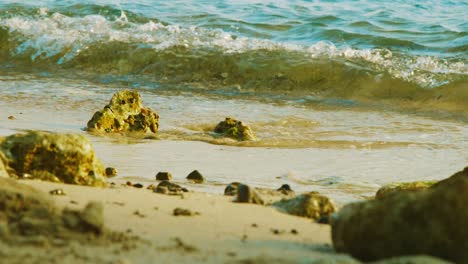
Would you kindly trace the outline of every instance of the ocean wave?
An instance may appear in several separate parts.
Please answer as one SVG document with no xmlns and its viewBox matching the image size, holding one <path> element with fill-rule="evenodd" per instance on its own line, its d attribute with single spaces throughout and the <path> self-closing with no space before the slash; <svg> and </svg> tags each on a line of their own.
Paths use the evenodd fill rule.
<svg viewBox="0 0 468 264">
<path fill-rule="evenodd" d="M 106 74 L 140 76 L 142 80 L 171 84 L 190 83 L 207 88 L 233 87 L 240 91 L 262 91 L 274 93 L 292 93 L 326 97 L 360 99 L 401 99 L 409 101 L 446 100 L 468 102 L 466 89 L 468 77 L 468 65 L 465 57 L 459 56 L 448 58 L 432 56 L 419 56 L 383 48 L 358 49 L 349 47 L 339 47 L 328 41 L 320 41 L 308 46 L 240 36 L 218 29 L 208 29 L 203 27 L 171 25 L 157 20 L 145 19 L 135 14 L 113 9 L 100 9 L 96 6 L 77 7 L 73 14 L 53 12 L 46 9 L 37 9 L 35 14 L 10 15 L 0 18 L 0 54 L 2 61 L 0 67 L 10 67 L 51 71 L 86 72 L 88 76 Z M 387 38 L 375 38 L 379 45 L 401 45 L 411 48 L 415 43 Z M 346 38 L 358 41 L 370 36 L 358 36 L 349 33 Z M 334 30 L 321 32 L 330 36 L 340 35 Z M 457 52 L 466 51 L 466 44 L 458 47 Z M 88 14 L 99 9 L 101 14 Z M 451 94 L 457 88 L 456 95 Z M 359 23 L 361 27 L 367 24 Z"/>
</svg>

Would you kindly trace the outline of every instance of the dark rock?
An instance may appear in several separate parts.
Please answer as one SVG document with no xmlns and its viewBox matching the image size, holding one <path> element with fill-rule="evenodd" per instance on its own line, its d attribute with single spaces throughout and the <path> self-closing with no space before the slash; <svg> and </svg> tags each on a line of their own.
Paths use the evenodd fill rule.
<svg viewBox="0 0 468 264">
<path fill-rule="evenodd" d="M 225 120 L 221 122 L 215 127 L 214 132 L 223 135 L 223 136 L 232 138 L 241 141 L 245 141 L 249 140 L 252 141 L 256 141 L 257 139 L 255 135 L 252 131 L 250 127 L 242 123 L 242 122 L 229 117 L 228 116 Z"/>
<path fill-rule="evenodd" d="M 291 231 L 291 234 L 296 235 L 298 234 L 298 231 L 295 229 L 291 229 L 290 233 Z"/>
<path fill-rule="evenodd" d="M 320 224 L 330 224 L 330 215 L 327 215 L 320 217 L 316 222 Z"/>
<path fill-rule="evenodd" d="M 134 184 L 133 183 L 133 187 L 138 188 L 143 188 L 144 186 L 142 184 L 138 183 Z"/>
<path fill-rule="evenodd" d="M 249 203 L 258 204 L 262 205 L 265 204 L 263 200 L 254 189 L 247 185 L 241 184 L 238 185 L 237 193 L 237 197 L 235 201 L 239 203 Z"/>
<path fill-rule="evenodd" d="M 285 195 L 294 194 L 294 192 L 288 184 L 284 184 L 278 189 L 276 190 L 278 191 Z"/>
<path fill-rule="evenodd" d="M 196 183 L 202 183 L 206 180 L 204 178 L 198 170 L 193 170 L 186 178 L 186 179 L 192 181 Z"/>
<path fill-rule="evenodd" d="M 105 186 L 104 170 L 100 162 L 96 157 L 91 143 L 85 136 L 77 134 L 65 134 L 37 131 L 30 131 L 24 134 L 15 134 L 4 138 L 0 145 L 0 151 L 4 153 L 5 165 L 10 172 L 10 176 L 17 175 L 30 175 L 31 178 L 57 182 L 61 182 L 75 184 L 97 186 Z"/>
<path fill-rule="evenodd" d="M 161 181 L 168 181 L 172 180 L 172 174 L 169 172 L 158 172 L 156 176 L 156 180 Z"/>
<path fill-rule="evenodd" d="M 10 120 L 14 120 L 17 118 L 14 116 L 8 116 L 8 119 Z"/>
<path fill-rule="evenodd" d="M 370 263 L 372 264 L 448 264 L 453 263 L 444 260 L 429 256 L 420 255 L 418 256 L 410 256 L 396 257 L 375 262 Z"/>
<path fill-rule="evenodd" d="M 117 170 L 115 168 L 111 167 L 107 167 L 105 170 L 105 176 L 109 178 L 117 176 Z"/>
<path fill-rule="evenodd" d="M 230 196 L 234 196 L 238 194 L 237 193 L 238 185 L 241 183 L 237 182 L 233 182 L 229 184 L 228 184 L 225 189 L 224 191 L 224 195 Z"/>
<path fill-rule="evenodd" d="M 388 195 L 393 194 L 398 192 L 413 191 L 419 191 L 424 190 L 430 187 L 436 183 L 436 181 L 415 181 L 417 182 L 395 183 L 389 184 L 382 187 L 377 191 L 375 197 L 376 199 L 380 199 Z"/>
<path fill-rule="evenodd" d="M 327 197 L 319 194 L 318 192 L 312 192 L 308 193 L 302 194 L 294 198 L 281 200 L 271 205 L 286 213 L 299 216 L 311 218 L 317 220 L 324 216 L 327 216 L 336 211 L 336 208 L 332 201 Z"/>
<path fill-rule="evenodd" d="M 467 263 L 468 257 L 468 229 L 464 228 L 468 220 L 468 211 L 465 204 L 468 199 L 468 168 L 467 168 L 425 190 L 414 192 L 401 192 L 386 196 L 380 199 L 369 201 L 349 204 L 345 206 L 335 215 L 331 219 L 333 245 L 338 252 L 346 252 L 361 260 L 370 261 L 397 256 L 426 254 L 458 263 Z"/>
<path fill-rule="evenodd" d="M 189 191 L 185 188 L 181 187 L 181 186 L 174 183 L 172 183 L 168 181 L 161 181 L 154 191 L 156 193 L 166 194 L 173 195 L 179 195 L 183 193 L 183 192 L 187 192 Z"/>
<path fill-rule="evenodd" d="M 119 132 L 132 131 L 151 132 L 156 133 L 159 126 L 159 118 L 158 114 L 150 109 L 143 106 L 140 94 L 134 90 L 125 90 L 115 93 L 108 104 L 101 110 L 96 112 L 88 122 L 86 127 L 90 130 L 96 130 L 104 132 Z"/>
</svg>

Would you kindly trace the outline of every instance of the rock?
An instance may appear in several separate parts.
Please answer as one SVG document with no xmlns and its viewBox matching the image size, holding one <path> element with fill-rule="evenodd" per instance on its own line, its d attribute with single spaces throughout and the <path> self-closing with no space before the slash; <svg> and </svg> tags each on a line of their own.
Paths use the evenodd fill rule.
<svg viewBox="0 0 468 264">
<path fill-rule="evenodd" d="M 49 190 L 49 194 L 54 195 L 58 195 L 62 196 L 67 194 L 62 190 L 64 189 L 55 189 L 50 191 Z"/>
<path fill-rule="evenodd" d="M 158 172 L 156 176 L 156 180 L 161 181 L 168 181 L 172 180 L 172 174 L 169 172 Z"/>
<path fill-rule="evenodd" d="M 395 183 L 386 185 L 380 188 L 377 192 L 375 196 L 376 199 L 380 199 L 390 194 L 397 193 L 395 192 L 410 191 L 419 191 L 424 190 L 428 188 L 436 183 L 436 181 L 415 181 L 417 182 Z"/>
<path fill-rule="evenodd" d="M 278 189 L 276 190 L 282 193 L 282 194 L 287 195 L 294 194 L 294 192 L 288 184 L 284 184 Z"/>
<path fill-rule="evenodd" d="M 115 168 L 111 167 L 107 167 L 105 170 L 105 176 L 109 178 L 117 176 L 117 170 Z"/>
<path fill-rule="evenodd" d="M 318 192 L 309 192 L 290 199 L 284 199 L 280 201 L 273 203 L 272 206 L 276 207 L 281 211 L 290 214 L 310 218 L 316 220 L 329 215 L 336 211 L 336 208 L 332 201 L 327 197 L 319 194 Z"/>
<path fill-rule="evenodd" d="M 14 120 L 17 118 L 14 116 L 8 116 L 8 119 L 10 120 Z"/>
<path fill-rule="evenodd" d="M 400 192 L 375 200 L 349 204 L 345 206 L 331 218 L 332 232 L 332 239 L 336 251 L 349 253 L 360 260 L 369 261 L 404 255 L 426 254 L 458 263 L 466 263 L 468 256 L 468 229 L 464 228 L 468 220 L 468 211 L 466 205 L 468 198 L 468 168 L 467 168 L 425 190 L 414 192 Z"/>
<path fill-rule="evenodd" d="M 29 175 L 31 178 L 36 179 L 74 184 L 96 186 L 105 186 L 106 184 L 103 174 L 104 171 L 100 161 L 96 157 L 91 143 L 85 136 L 77 134 L 65 134 L 37 131 L 30 131 L 24 134 L 16 134 L 6 137 L 0 143 L 0 151 L 4 153 L 5 165 L 16 175 Z M 13 176 L 11 172 L 9 176 Z"/>
<path fill-rule="evenodd" d="M 224 195 L 230 196 L 234 196 L 238 194 L 237 193 L 238 185 L 241 183 L 237 182 L 233 182 L 229 184 L 228 184 L 225 189 L 224 191 Z"/>
<path fill-rule="evenodd" d="M 139 183 L 135 183 L 134 185 L 133 183 L 133 187 L 138 188 L 143 188 L 144 186 L 143 185 Z"/>
<path fill-rule="evenodd" d="M 183 193 L 181 192 L 188 192 L 188 190 L 174 183 L 172 183 L 168 181 L 161 181 L 154 191 L 156 193 L 166 194 L 173 195 L 178 195 Z"/>
<path fill-rule="evenodd" d="M 206 180 L 204 178 L 198 170 L 193 170 L 186 178 L 186 179 L 192 181 L 196 183 L 202 183 Z"/>
<path fill-rule="evenodd" d="M 194 212 L 188 209 L 179 208 L 175 208 L 173 211 L 173 215 L 176 216 L 188 216 L 199 215 L 199 213 L 198 212 Z"/>
<path fill-rule="evenodd" d="M 150 132 L 157 133 L 159 125 L 159 115 L 150 109 L 143 106 L 140 94 L 134 90 L 122 90 L 114 94 L 109 103 L 105 106 L 103 110 L 97 111 L 88 122 L 87 125 L 88 130 L 96 130 L 104 132 L 122 132 L 131 131 Z"/>
<path fill-rule="evenodd" d="M 419 255 L 421 256 L 408 256 L 398 257 L 387 259 L 382 260 L 380 261 L 370 263 L 372 264 L 448 264 L 453 263 L 444 260 L 429 256 Z"/>
<path fill-rule="evenodd" d="M 104 225 L 103 208 L 103 204 L 100 202 L 89 202 L 81 213 L 81 219 L 84 224 L 88 226 L 87 228 L 88 230 L 92 230 L 94 233 L 98 234 L 102 233 Z"/>
<path fill-rule="evenodd" d="M 229 117 L 228 116 L 225 120 L 221 122 L 215 127 L 214 132 L 223 135 L 223 136 L 232 138 L 241 141 L 256 141 L 257 139 L 255 135 L 252 131 L 250 127 L 242 123 L 242 122 Z"/>
<path fill-rule="evenodd" d="M 247 185 L 241 184 L 238 185 L 237 193 L 237 197 L 235 201 L 235 202 L 242 203 L 249 203 L 258 204 L 262 205 L 265 204 L 263 200 L 254 189 Z"/>
<path fill-rule="evenodd" d="M 0 152 L 0 178 L 4 178 L 9 177 L 9 175 L 4 164 L 4 159 L 5 159 L 2 152 Z"/>
</svg>

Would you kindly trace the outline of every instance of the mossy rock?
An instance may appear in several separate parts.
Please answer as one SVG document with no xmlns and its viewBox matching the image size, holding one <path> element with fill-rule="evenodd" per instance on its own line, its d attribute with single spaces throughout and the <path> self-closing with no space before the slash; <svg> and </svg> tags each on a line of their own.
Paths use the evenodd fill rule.
<svg viewBox="0 0 468 264">
<path fill-rule="evenodd" d="M 109 103 L 102 110 L 95 112 L 92 118 L 87 122 L 87 130 L 95 130 L 105 132 L 125 132 L 129 131 L 140 132 L 150 132 L 157 133 L 159 125 L 159 115 L 150 109 L 143 106 L 142 100 L 140 94 L 134 90 L 123 90 L 114 94 Z"/>
<path fill-rule="evenodd" d="M 348 253 L 363 261 L 370 261 L 407 255 L 420 255 L 424 254 L 459 263 L 467 263 L 468 257 L 468 229 L 464 227 L 468 221 L 468 212 L 466 202 L 468 198 L 468 167 L 449 178 L 439 182 L 424 190 L 419 191 L 399 192 L 374 200 L 349 204 L 345 206 L 336 214 L 332 215 L 331 219 L 333 244 L 337 252 Z"/>
<path fill-rule="evenodd" d="M 242 122 L 229 117 L 228 117 L 223 121 L 221 122 L 215 127 L 214 132 L 222 135 L 223 136 L 232 138 L 241 141 L 255 141 L 258 139 L 257 138 L 249 126 L 246 125 Z"/>
<path fill-rule="evenodd" d="M 103 175 L 104 170 L 100 162 L 96 157 L 91 143 L 85 136 L 77 134 L 65 134 L 37 131 L 31 131 L 24 134 L 15 134 L 4 138 L 0 145 L 0 151 L 3 152 L 6 162 L 5 166 L 11 170 L 10 177 L 14 174 L 19 177 L 27 174 L 30 178 L 58 182 L 83 185 L 98 186 L 105 186 L 105 179 Z"/>
<path fill-rule="evenodd" d="M 419 191 L 424 190 L 430 187 L 436 183 L 438 182 L 436 181 L 414 181 L 416 182 L 395 183 L 389 184 L 382 187 L 377 191 L 375 197 L 376 199 L 380 199 L 388 195 L 390 195 L 398 192 L 415 191 Z"/>
<path fill-rule="evenodd" d="M 280 201 L 274 203 L 271 205 L 277 208 L 281 211 L 290 214 L 298 216 L 310 218 L 315 220 L 319 220 L 323 217 L 327 217 L 336 211 L 336 208 L 332 200 L 325 196 L 321 195 L 317 192 L 309 192 L 290 199 L 284 199 Z"/>
</svg>

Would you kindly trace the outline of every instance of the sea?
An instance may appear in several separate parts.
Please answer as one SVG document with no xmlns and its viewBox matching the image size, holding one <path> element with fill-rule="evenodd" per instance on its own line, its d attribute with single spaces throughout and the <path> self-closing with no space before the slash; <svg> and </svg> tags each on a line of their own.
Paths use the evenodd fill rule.
<svg viewBox="0 0 468 264">
<path fill-rule="evenodd" d="M 188 186 L 209 193 L 222 193 L 223 186 L 232 181 L 241 181 L 257 187 L 276 188 L 285 182 L 298 191 L 319 191 L 334 198 L 339 203 L 368 198 L 382 185 L 396 181 L 435 180 L 444 178 L 468 165 L 468 1 L 366 0 L 288 0 L 264 1 L 252 0 L 188 1 L 125 0 L 63 1 L 42 0 L 28 1 L 0 0 L 0 136 L 31 129 L 87 134 L 93 142 L 98 156 L 107 164 L 116 167 L 121 178 L 151 183 L 157 171 L 172 171 L 176 182 L 185 184 L 185 175 L 196 168 L 209 179 L 206 184 Z M 122 135 L 96 136 L 84 131 L 87 120 L 107 103 L 114 92 L 123 89 L 136 89 L 141 93 L 144 104 L 160 114 L 160 130 L 155 138 Z M 213 132 L 214 126 L 226 117 L 234 117 L 252 127 L 259 140 L 246 142 L 217 137 Z"/>
</svg>

